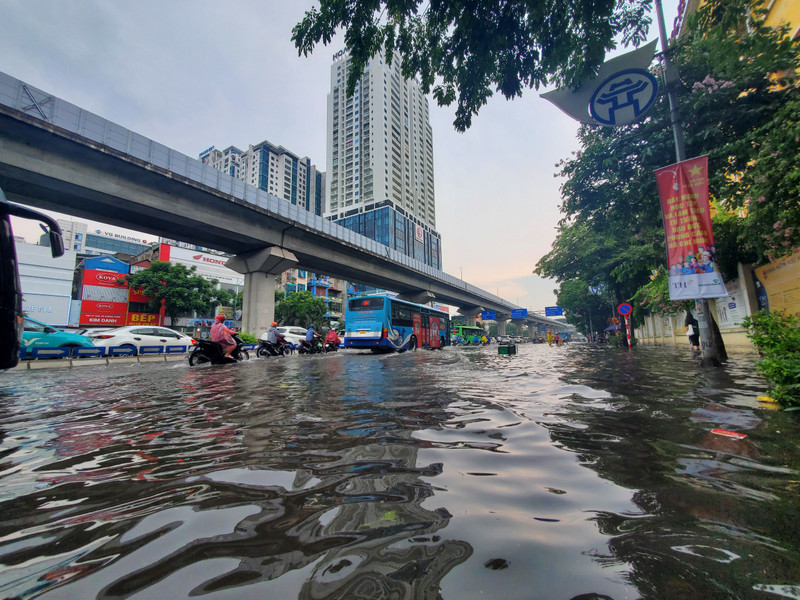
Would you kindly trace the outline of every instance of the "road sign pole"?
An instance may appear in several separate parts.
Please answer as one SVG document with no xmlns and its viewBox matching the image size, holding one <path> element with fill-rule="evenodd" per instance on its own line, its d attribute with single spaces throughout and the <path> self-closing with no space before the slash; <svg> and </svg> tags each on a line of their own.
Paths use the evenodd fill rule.
<svg viewBox="0 0 800 600">
<path fill-rule="evenodd" d="M 625 315 L 626 332 L 627 336 L 628 349 L 631 350 L 632 348 L 632 343 L 631 324 L 630 319 L 628 315 Z"/>
</svg>

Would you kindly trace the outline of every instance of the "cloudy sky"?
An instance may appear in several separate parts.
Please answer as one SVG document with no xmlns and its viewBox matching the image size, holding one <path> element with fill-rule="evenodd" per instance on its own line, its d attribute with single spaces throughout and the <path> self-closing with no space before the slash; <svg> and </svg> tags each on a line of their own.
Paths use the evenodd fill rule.
<svg viewBox="0 0 800 600">
<path fill-rule="evenodd" d="M 314 2 L 310 0 L 279 1 L 275 0 L 137 0 L 131 3 L 106 0 L 0 0 L 0 70 L 194 158 L 209 146 L 243 148 L 266 139 L 311 159 L 321 171 L 326 169 L 326 96 L 329 90 L 332 55 L 343 46 L 340 38 L 327 47 L 320 46 L 311 57 L 298 57 L 290 39 L 292 28 Z M 509 102 L 498 96 L 490 100 L 465 134 L 453 130 L 453 108 L 440 108 L 431 99 L 431 117 L 434 136 L 436 217 L 443 244 L 443 270 L 534 311 L 555 304 L 554 283 L 531 274 L 536 262 L 550 249 L 559 217 L 560 184 L 554 164 L 577 149 L 577 124 L 531 90 L 523 98 Z M 664 0 L 668 31 L 677 10 L 677 0 Z M 14 232 L 38 240 L 38 229 L 27 229 L 17 220 Z"/>
</svg>

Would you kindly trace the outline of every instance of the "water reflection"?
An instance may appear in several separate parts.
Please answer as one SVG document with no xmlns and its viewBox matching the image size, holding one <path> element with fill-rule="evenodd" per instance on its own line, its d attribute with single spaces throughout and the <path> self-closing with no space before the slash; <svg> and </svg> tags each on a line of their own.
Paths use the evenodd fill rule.
<svg viewBox="0 0 800 600">
<path fill-rule="evenodd" d="M 528 346 L 513 357 L 499 356 L 493 347 L 383 356 L 348 353 L 195 369 L 179 364 L 3 374 L 0 384 L 0 507 L 5 517 L 0 527 L 0 596 L 55 598 L 175 598 L 197 596 L 220 598 L 708 598 L 763 597 L 769 586 L 797 584 L 797 425 L 791 414 L 760 410 L 756 399 L 764 384 L 752 374 L 753 359 L 743 358 L 723 370 L 701 371 L 687 352 L 642 348 L 633 353 L 583 346 Z M 746 433 L 741 441 L 710 433 L 715 427 Z"/>
</svg>

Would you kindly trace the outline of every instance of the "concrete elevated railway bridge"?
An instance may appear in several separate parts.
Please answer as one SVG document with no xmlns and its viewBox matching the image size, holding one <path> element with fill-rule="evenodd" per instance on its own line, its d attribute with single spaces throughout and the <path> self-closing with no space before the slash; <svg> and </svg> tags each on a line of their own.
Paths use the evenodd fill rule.
<svg viewBox="0 0 800 600">
<path fill-rule="evenodd" d="M 273 318 L 275 274 L 297 265 L 319 273 L 398 292 L 404 298 L 422 302 L 430 300 L 459 307 L 459 312 L 471 318 L 481 310 L 495 310 L 502 327 L 516 305 L 311 213 L 156 142 L 5 74 L 0 72 L 0 186 L 12 201 L 208 247 L 234 255 L 227 265 L 245 276 L 243 326 L 246 331 L 261 332 Z M 526 319 L 532 326 L 565 327 L 561 323 L 532 314 Z"/>
</svg>

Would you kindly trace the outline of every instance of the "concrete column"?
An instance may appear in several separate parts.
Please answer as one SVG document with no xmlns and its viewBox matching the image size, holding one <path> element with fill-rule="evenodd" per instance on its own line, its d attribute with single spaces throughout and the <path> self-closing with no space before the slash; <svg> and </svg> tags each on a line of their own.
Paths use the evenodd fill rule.
<svg viewBox="0 0 800 600">
<path fill-rule="evenodd" d="M 480 306 L 474 306 L 470 307 L 459 307 L 458 312 L 465 317 L 465 324 L 468 326 L 476 326 L 477 321 L 475 316 L 484 310 L 484 308 Z"/>
<path fill-rule="evenodd" d="M 274 319 L 274 307 L 275 275 L 297 265 L 298 261 L 292 253 L 276 246 L 271 246 L 263 249 L 234 256 L 226 262 L 226 266 L 237 272 L 245 275 L 243 295 L 242 320 L 242 328 L 244 332 L 259 336 L 266 330 Z"/>
<path fill-rule="evenodd" d="M 497 320 L 498 334 L 498 336 L 502 335 L 506 335 L 506 327 L 507 321 L 503 319 L 499 319 L 501 320 Z"/>
<path fill-rule="evenodd" d="M 274 295 L 276 284 L 275 274 L 260 272 L 245 273 L 242 314 L 242 328 L 244 332 L 252 334 L 258 337 L 268 329 L 269 325 L 274 319 L 274 310 L 275 306 Z"/>
</svg>

